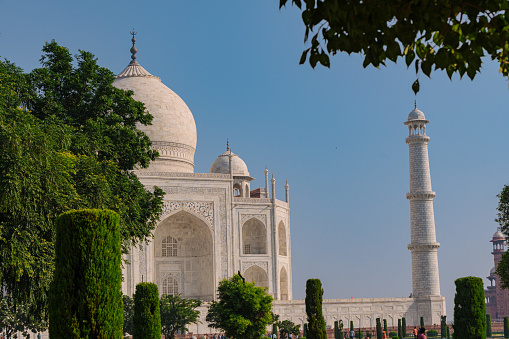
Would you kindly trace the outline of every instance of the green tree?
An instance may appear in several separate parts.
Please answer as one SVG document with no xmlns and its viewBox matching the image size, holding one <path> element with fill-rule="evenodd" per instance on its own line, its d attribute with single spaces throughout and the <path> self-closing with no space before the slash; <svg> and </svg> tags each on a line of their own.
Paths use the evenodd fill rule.
<svg viewBox="0 0 509 339">
<path fill-rule="evenodd" d="M 47 323 L 44 321 L 40 321 L 31 317 L 29 313 L 29 309 L 28 305 L 22 303 L 18 303 L 9 295 L 4 295 L 0 300 L 0 332 L 4 332 L 7 338 L 13 337 L 17 339 L 16 332 L 21 332 L 23 336 L 28 339 L 30 338 L 30 332 L 34 333 L 46 331 L 47 327 Z"/>
<path fill-rule="evenodd" d="M 424 318 L 422 317 L 420 317 L 420 326 L 421 328 L 425 327 L 424 320 Z"/>
<path fill-rule="evenodd" d="M 134 297 L 133 333 L 133 339 L 161 339 L 161 319 L 160 312 L 159 295 L 157 285 L 153 283 L 142 282 L 137 284 Z"/>
<path fill-rule="evenodd" d="M 8 61 L 0 61 L 0 283 L 16 301 L 31 305 L 31 313 L 40 317 L 47 306 L 47 295 L 53 272 L 55 225 L 56 217 L 66 210 L 88 208 L 106 208 L 119 212 L 123 252 L 139 242 L 149 239 L 162 210 L 162 191 L 156 187 L 153 192 L 146 190 L 131 170 L 136 167 L 144 168 L 158 155 L 150 147 L 150 139 L 136 128 L 137 124 L 149 125 L 152 118 L 143 105 L 132 98 L 132 93 L 112 87 L 114 76 L 112 72 L 99 66 L 92 53 L 81 51 L 74 59 L 66 48 L 52 41 L 43 47 L 42 67 L 27 74 Z"/>
<path fill-rule="evenodd" d="M 308 327 L 308 324 L 306 323 L 304 323 L 303 330 L 303 337 L 307 338 L 307 334 L 308 330 L 307 331 Z"/>
<path fill-rule="evenodd" d="M 406 319 L 404 316 L 402 319 L 402 330 L 403 338 L 405 338 L 407 333 L 406 328 Z"/>
<path fill-rule="evenodd" d="M 505 316 L 504 319 L 504 338 L 509 338 L 509 317 L 507 316 Z"/>
<path fill-rule="evenodd" d="M 456 290 L 454 301 L 454 329 L 453 338 L 458 339 L 486 339 L 486 310 L 484 296 L 484 286 L 481 278 L 475 277 L 465 277 L 455 280 Z"/>
<path fill-rule="evenodd" d="M 289 338 L 289 334 L 296 335 L 300 334 L 300 325 L 296 325 L 292 322 L 289 320 L 282 320 L 284 321 L 279 321 L 276 323 L 279 329 L 280 338 L 283 339 Z"/>
<path fill-rule="evenodd" d="M 180 295 L 163 295 L 160 300 L 161 330 L 162 334 L 167 338 L 175 339 L 175 335 L 177 331 L 189 331 L 186 325 L 198 323 L 199 319 L 200 311 L 196 310 L 197 307 L 201 306 L 202 302 L 199 300 L 181 298 Z"/>
<path fill-rule="evenodd" d="M 121 264 L 121 241 L 120 236 L 119 215 L 113 211 L 87 209 L 70 211 L 60 215 L 56 222 L 56 248 L 55 271 L 50 289 L 49 310 L 49 330 L 51 338 L 118 338 L 122 336 L 123 312 L 121 286 L 122 279 Z"/>
<path fill-rule="evenodd" d="M 492 336 L 491 318 L 491 316 L 490 314 L 486 314 L 486 336 L 488 337 Z"/>
<path fill-rule="evenodd" d="M 307 339 L 326 339 L 327 337 L 325 326 L 325 321 L 323 315 L 322 307 L 323 295 L 323 290 L 321 282 L 319 279 L 308 279 L 306 283 L 306 298 L 305 296 L 306 311 L 308 323 L 308 328 Z"/>
<path fill-rule="evenodd" d="M 127 333 L 132 334 L 133 332 L 133 324 L 134 304 L 134 300 L 130 297 L 126 295 L 123 295 L 123 321 L 124 319 L 123 327 L 123 331 L 124 337 Z"/>
<path fill-rule="evenodd" d="M 278 332 L 277 325 L 275 322 L 272 326 L 272 334 L 275 334 L 276 335 L 276 339 L 278 339 Z M 304 328 L 305 330 L 305 327 Z"/>
<path fill-rule="evenodd" d="M 383 319 L 383 330 L 385 331 L 386 335 L 390 334 L 388 333 L 387 324 L 387 320 L 385 319 Z"/>
<path fill-rule="evenodd" d="M 337 339 L 343 339 L 343 321 L 341 320 L 334 322 L 334 338 Z"/>
<path fill-rule="evenodd" d="M 403 338 L 402 331 L 402 324 L 401 319 L 398 319 L 398 330 L 397 334 L 399 338 Z"/>
<path fill-rule="evenodd" d="M 350 331 L 354 331 L 354 325 L 353 321 L 350 321 Z"/>
<path fill-rule="evenodd" d="M 212 301 L 207 314 L 206 319 L 210 327 L 222 330 L 226 336 L 235 339 L 248 339 L 261 337 L 265 332 L 268 325 L 273 322 L 272 303 L 273 299 L 262 287 L 256 287 L 254 283 L 247 282 L 238 274 L 228 279 L 224 279 L 219 283 L 218 290 L 218 301 Z"/>
<path fill-rule="evenodd" d="M 509 16 L 505 14 L 509 4 L 506 0 L 496 0 L 481 2 L 469 0 L 404 1 L 354 1 L 350 2 L 330 0 L 314 1 L 291 0 L 302 12 L 302 18 L 305 28 L 304 41 L 311 40 L 311 45 L 302 53 L 300 64 L 308 61 L 313 68 L 319 63 L 326 67 L 330 67 L 330 56 L 340 52 L 360 54 L 364 56 L 363 67 L 385 65 L 388 60 L 394 62 L 403 57 L 408 67 L 414 62 L 416 73 L 421 71 L 429 77 L 432 70 L 445 70 L 450 79 L 456 73 L 461 77 L 466 73 L 472 80 L 480 70 L 483 57 L 487 57 L 498 62 L 503 76 L 509 76 L 509 32 L 506 28 L 509 24 Z M 417 94 L 419 88 L 419 84 L 417 79 L 412 87 Z M 280 0 L 280 7 L 285 6 L 288 0 Z"/>
<path fill-rule="evenodd" d="M 382 329 L 381 322 L 380 318 L 376 318 L 376 329 L 377 339 L 382 339 Z"/>
<path fill-rule="evenodd" d="M 444 315 L 445 316 L 441 316 L 441 338 L 446 338 L 447 334 L 447 329 L 446 316 Z"/>
</svg>

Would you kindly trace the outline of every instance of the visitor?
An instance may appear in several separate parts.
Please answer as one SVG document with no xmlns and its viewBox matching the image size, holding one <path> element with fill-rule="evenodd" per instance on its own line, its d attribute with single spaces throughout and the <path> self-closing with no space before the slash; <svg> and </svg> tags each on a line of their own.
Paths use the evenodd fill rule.
<svg viewBox="0 0 509 339">
<path fill-rule="evenodd" d="M 383 336 L 382 337 L 383 339 L 387 339 L 387 335 L 385 329 L 383 332 Z"/>
<path fill-rule="evenodd" d="M 426 335 L 425 334 L 425 328 L 420 328 L 419 330 L 419 334 L 417 335 L 417 339 L 427 339 Z"/>
<path fill-rule="evenodd" d="M 418 331 L 416 327 L 414 327 L 413 331 L 414 339 L 416 339 L 418 334 Z"/>
<path fill-rule="evenodd" d="M 354 338 L 355 334 L 353 329 L 351 329 L 350 332 L 350 338 Z"/>
</svg>

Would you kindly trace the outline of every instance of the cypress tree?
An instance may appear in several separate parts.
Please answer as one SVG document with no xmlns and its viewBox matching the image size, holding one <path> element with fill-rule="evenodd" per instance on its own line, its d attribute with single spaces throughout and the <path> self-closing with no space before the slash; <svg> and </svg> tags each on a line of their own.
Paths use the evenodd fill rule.
<svg viewBox="0 0 509 339">
<path fill-rule="evenodd" d="M 425 327 L 424 320 L 424 319 L 421 315 L 420 320 L 420 327 L 423 328 Z"/>
<path fill-rule="evenodd" d="M 454 330 L 453 337 L 456 339 L 468 339 L 473 338 L 486 339 L 486 310 L 484 296 L 484 287 L 482 279 L 477 277 L 466 277 L 455 280 L 456 292 L 454 300 Z"/>
<path fill-rule="evenodd" d="M 122 278 L 121 265 L 121 239 L 119 222 L 120 218 L 118 214 L 109 210 L 86 209 L 82 210 L 74 210 L 61 214 L 56 221 L 55 270 L 50 288 L 49 303 L 49 330 L 51 338 L 121 338 L 123 333 L 123 307 L 121 285 Z"/>
<path fill-rule="evenodd" d="M 276 338 L 279 338 L 279 332 L 278 334 L 277 324 L 274 323 L 272 327 L 272 333 L 275 334 L 276 334 Z"/>
<path fill-rule="evenodd" d="M 327 339 L 326 329 L 325 326 L 325 322 L 322 309 L 323 291 L 322 285 L 320 279 L 308 279 L 306 285 L 306 296 L 305 300 L 307 317 L 308 321 L 308 332 L 307 334 L 309 339 Z"/>
<path fill-rule="evenodd" d="M 307 338 L 308 326 L 308 324 L 306 323 L 304 323 L 303 330 L 303 337 Z"/>
<path fill-rule="evenodd" d="M 133 339 L 161 339 L 161 325 L 159 295 L 157 285 L 153 283 L 144 283 L 137 283 L 134 298 L 133 332 Z"/>
<path fill-rule="evenodd" d="M 353 321 L 350 321 L 350 331 L 354 331 L 354 325 Z"/>
<path fill-rule="evenodd" d="M 401 338 L 402 338 L 402 323 L 401 319 L 398 319 L 398 337 Z"/>
<path fill-rule="evenodd" d="M 448 326 L 446 327 L 447 333 L 447 338 L 449 339 L 450 337 L 450 327 Z"/>
<path fill-rule="evenodd" d="M 339 322 L 338 321 L 334 321 L 334 337 L 335 339 L 339 339 L 339 324 L 338 326 Z"/>
<path fill-rule="evenodd" d="M 403 338 L 405 338 L 407 333 L 406 328 L 406 319 L 404 316 L 402 319 L 402 330 Z"/>
<path fill-rule="evenodd" d="M 491 316 L 488 312 L 486 315 L 486 336 L 488 337 L 492 336 L 491 318 Z"/>
<path fill-rule="evenodd" d="M 382 339 L 382 330 L 380 318 L 376 318 L 376 327 L 377 339 Z"/>
<path fill-rule="evenodd" d="M 507 316 L 505 316 L 504 319 L 504 338 L 509 338 L 509 317 Z"/>
<path fill-rule="evenodd" d="M 387 320 L 385 319 L 383 319 L 383 327 L 386 334 L 388 337 L 389 332 L 388 334 L 387 324 Z"/>
</svg>

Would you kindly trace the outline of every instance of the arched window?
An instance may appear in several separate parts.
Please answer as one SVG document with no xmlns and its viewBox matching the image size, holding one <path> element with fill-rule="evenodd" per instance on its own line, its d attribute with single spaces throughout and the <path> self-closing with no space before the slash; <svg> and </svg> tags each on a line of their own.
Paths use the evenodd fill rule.
<svg viewBox="0 0 509 339">
<path fill-rule="evenodd" d="M 174 237 L 168 236 L 162 240 L 162 256 L 165 257 L 177 256 L 178 255 L 177 248 L 177 241 Z"/>
<path fill-rule="evenodd" d="M 266 245 L 266 233 L 265 226 L 262 222 L 255 218 L 252 218 L 246 222 L 243 226 L 242 230 L 243 246 L 243 254 L 267 254 Z"/>
<path fill-rule="evenodd" d="M 237 182 L 233 187 L 233 195 L 236 197 L 242 197 L 242 189 L 241 184 L 240 186 Z"/>
<path fill-rule="evenodd" d="M 286 228 L 283 222 L 281 221 L 279 224 L 278 228 L 279 246 L 279 255 L 283 256 L 287 256 L 287 243 L 286 232 Z"/>
<path fill-rule="evenodd" d="M 288 290 L 288 275 L 285 267 L 282 267 L 281 271 L 280 272 L 280 299 L 283 300 L 287 300 L 289 299 Z"/>
<path fill-rule="evenodd" d="M 178 282 L 172 277 L 168 277 L 163 281 L 162 288 L 162 294 L 165 295 L 175 295 L 179 294 L 178 286 Z"/>
</svg>

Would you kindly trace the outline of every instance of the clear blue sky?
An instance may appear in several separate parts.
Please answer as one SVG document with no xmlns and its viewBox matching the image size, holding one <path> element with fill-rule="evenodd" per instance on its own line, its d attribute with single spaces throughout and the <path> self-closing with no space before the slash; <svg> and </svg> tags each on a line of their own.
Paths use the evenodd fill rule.
<svg viewBox="0 0 509 339">
<path fill-rule="evenodd" d="M 52 39 L 76 53 L 79 48 L 96 54 L 100 64 L 118 73 L 130 62 L 130 30 L 134 27 L 137 32 L 138 61 L 182 97 L 193 113 L 197 124 L 198 140 L 195 162 L 197 172 L 207 172 L 215 158 L 224 151 L 227 136 L 234 152 L 243 158 L 256 180 L 252 187 L 263 186 L 263 171 L 266 164 L 277 180 L 277 195 L 282 199 L 285 178 L 290 185 L 293 280 L 293 298 L 303 298 L 306 278 L 321 278 L 327 298 L 374 297 L 407 297 L 411 291 L 410 253 L 406 247 L 409 241 L 408 165 L 407 130 L 403 123 L 413 107 L 414 97 L 410 87 L 416 75 L 401 63 L 380 69 L 362 69 L 362 57 L 343 55 L 333 56 L 331 69 L 297 65 L 304 46 L 300 13 L 294 8 L 278 9 L 278 1 L 52 1 L 0 1 L 0 55 L 28 71 L 37 66 L 43 44 Z M 433 73 L 431 80 L 421 76 L 421 91 L 417 97 L 417 105 L 431 122 L 428 126 L 430 161 L 433 188 L 436 192 L 435 211 L 442 296 L 446 297 L 449 320 L 452 316 L 455 278 L 471 275 L 485 278 L 493 265 L 490 239 L 496 228 L 497 193 L 509 179 L 507 148 L 509 93 L 508 82 L 498 74 L 498 67 L 488 60 L 476 81 L 456 78 L 451 82 L 444 73 Z"/>
</svg>

